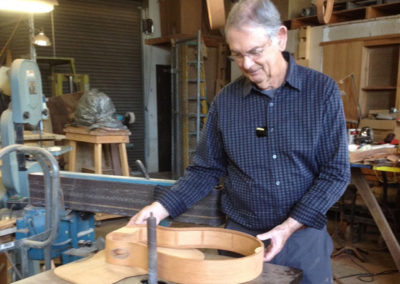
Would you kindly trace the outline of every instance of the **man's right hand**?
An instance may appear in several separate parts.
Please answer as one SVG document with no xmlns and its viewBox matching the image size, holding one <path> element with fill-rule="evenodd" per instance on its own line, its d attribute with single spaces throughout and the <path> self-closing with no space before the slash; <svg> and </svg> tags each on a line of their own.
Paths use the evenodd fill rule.
<svg viewBox="0 0 400 284">
<path fill-rule="evenodd" d="M 128 225 L 142 224 L 146 224 L 147 218 L 150 217 L 150 213 L 153 213 L 153 216 L 157 219 L 157 224 L 170 215 L 169 214 L 168 212 L 162 204 L 158 202 L 153 202 L 151 205 L 147 206 L 140 210 L 137 214 L 132 217 L 128 223 Z"/>
</svg>

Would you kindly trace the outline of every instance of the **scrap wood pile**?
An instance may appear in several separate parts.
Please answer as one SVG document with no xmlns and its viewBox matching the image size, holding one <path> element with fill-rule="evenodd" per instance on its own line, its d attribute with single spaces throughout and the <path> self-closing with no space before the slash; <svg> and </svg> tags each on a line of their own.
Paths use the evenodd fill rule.
<svg viewBox="0 0 400 284">
<path fill-rule="evenodd" d="M 390 147 L 386 146 L 384 147 L 380 146 L 376 147 L 372 146 L 373 147 L 365 149 L 361 148 L 354 151 L 350 151 L 350 163 L 369 164 L 373 165 L 388 166 L 400 166 L 400 153 L 398 153 L 397 147 Z"/>
</svg>

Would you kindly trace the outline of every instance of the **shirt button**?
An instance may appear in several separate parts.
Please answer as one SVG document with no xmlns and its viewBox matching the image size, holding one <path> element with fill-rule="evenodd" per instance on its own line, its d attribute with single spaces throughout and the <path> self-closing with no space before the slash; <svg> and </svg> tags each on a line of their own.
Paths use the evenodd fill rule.
<svg viewBox="0 0 400 284">
<path fill-rule="evenodd" d="M 280 181 L 276 181 L 276 185 L 279 186 L 280 185 Z"/>
<path fill-rule="evenodd" d="M 270 102 L 269 105 L 271 107 L 275 106 L 274 105 L 274 103 Z"/>
<path fill-rule="evenodd" d="M 274 130 L 274 128 L 270 128 L 270 132 L 273 132 Z"/>
<path fill-rule="evenodd" d="M 276 157 L 278 156 L 274 154 L 272 157 L 274 159 L 278 158 Z"/>
</svg>

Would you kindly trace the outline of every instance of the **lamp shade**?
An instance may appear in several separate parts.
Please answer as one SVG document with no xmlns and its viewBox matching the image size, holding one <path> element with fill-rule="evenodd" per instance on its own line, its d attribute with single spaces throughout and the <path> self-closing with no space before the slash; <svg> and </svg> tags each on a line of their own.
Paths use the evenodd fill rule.
<svg viewBox="0 0 400 284">
<path fill-rule="evenodd" d="M 53 10 L 55 5 L 59 5 L 57 0 L 0 0 L 0 10 L 4 10 L 17 12 L 38 13 L 45 13 L 49 12 Z"/>
<path fill-rule="evenodd" d="M 45 35 L 43 31 L 40 31 L 33 39 L 33 44 L 40 46 L 51 46 L 51 42 L 47 36 Z"/>
</svg>

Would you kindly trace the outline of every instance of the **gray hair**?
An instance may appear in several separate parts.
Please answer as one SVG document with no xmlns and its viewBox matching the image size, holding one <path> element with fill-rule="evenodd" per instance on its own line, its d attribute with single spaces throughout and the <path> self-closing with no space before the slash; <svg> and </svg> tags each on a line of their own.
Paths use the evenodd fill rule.
<svg viewBox="0 0 400 284">
<path fill-rule="evenodd" d="M 241 27 L 246 26 L 260 27 L 264 29 L 267 36 L 272 40 L 274 40 L 276 36 L 278 31 L 282 24 L 280 17 L 280 14 L 273 3 L 269 0 L 240 0 L 239 2 L 235 3 L 230 12 L 226 21 L 225 28 L 225 35 L 227 35 L 228 30 L 231 28 L 241 29 Z"/>
</svg>

